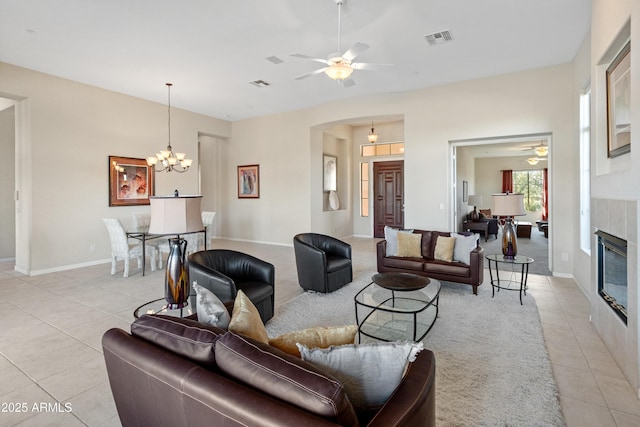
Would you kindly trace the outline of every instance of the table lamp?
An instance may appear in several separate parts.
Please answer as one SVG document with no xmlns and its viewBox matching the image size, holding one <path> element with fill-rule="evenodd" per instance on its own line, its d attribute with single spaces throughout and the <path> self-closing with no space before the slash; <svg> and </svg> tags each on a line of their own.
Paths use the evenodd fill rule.
<svg viewBox="0 0 640 427">
<path fill-rule="evenodd" d="M 149 230 L 149 234 L 172 234 L 177 236 L 169 239 L 170 251 L 167 261 L 165 279 L 165 297 L 169 309 L 177 309 L 187 306 L 190 292 L 190 282 L 187 262 L 185 261 L 187 241 L 181 238 L 180 234 L 199 231 L 204 229 L 201 217 L 201 196 L 179 196 L 176 190 L 175 196 L 160 196 L 150 197 L 151 213 L 151 220 Z"/>
<path fill-rule="evenodd" d="M 524 207 L 524 195 L 519 193 L 501 193 L 492 195 L 493 200 L 492 213 L 494 215 L 507 217 L 503 230 L 502 251 L 505 259 L 512 259 L 516 257 L 517 253 L 517 236 L 512 221 L 512 217 L 526 214 Z"/>
<path fill-rule="evenodd" d="M 472 206 L 475 208 L 474 209 L 471 214 L 471 219 L 473 220 L 477 220 L 479 216 L 478 217 L 477 206 L 479 205 L 481 206 L 483 202 L 482 197 L 481 195 L 469 195 L 468 198 L 468 206 Z"/>
</svg>

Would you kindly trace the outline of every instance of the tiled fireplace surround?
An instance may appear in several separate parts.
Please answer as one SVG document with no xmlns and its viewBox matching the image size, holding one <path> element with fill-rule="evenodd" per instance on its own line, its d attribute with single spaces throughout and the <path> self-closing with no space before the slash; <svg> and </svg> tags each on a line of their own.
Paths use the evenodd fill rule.
<svg viewBox="0 0 640 427">
<path fill-rule="evenodd" d="M 604 301 L 597 293 L 597 236 L 593 236 L 591 274 L 592 279 L 591 288 L 591 321 L 631 385 L 640 397 L 640 388 L 638 349 L 638 325 L 639 321 L 638 290 L 638 201 L 624 200 L 598 199 L 593 198 L 591 202 L 591 223 L 593 232 L 601 230 L 618 237 L 627 240 L 628 316 L 627 326 Z"/>
</svg>

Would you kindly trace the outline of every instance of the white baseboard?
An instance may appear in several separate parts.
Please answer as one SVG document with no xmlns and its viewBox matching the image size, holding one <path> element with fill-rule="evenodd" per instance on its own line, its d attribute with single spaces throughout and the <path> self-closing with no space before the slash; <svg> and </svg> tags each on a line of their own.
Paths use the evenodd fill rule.
<svg viewBox="0 0 640 427">
<path fill-rule="evenodd" d="M 96 260 L 82 263 L 60 266 L 43 269 L 27 271 L 16 267 L 14 271 L 30 276 L 34 276 L 56 272 L 64 271 L 69 270 L 86 267 L 108 263 L 111 263 L 111 257 L 106 259 Z"/>
</svg>

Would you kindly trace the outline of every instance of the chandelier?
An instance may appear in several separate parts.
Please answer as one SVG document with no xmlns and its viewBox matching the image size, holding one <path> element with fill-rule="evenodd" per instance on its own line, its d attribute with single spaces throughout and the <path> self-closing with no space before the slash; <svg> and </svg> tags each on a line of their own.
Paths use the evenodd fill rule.
<svg viewBox="0 0 640 427">
<path fill-rule="evenodd" d="M 368 135 L 368 141 L 371 143 L 375 143 L 377 140 L 378 136 L 379 135 L 375 133 L 373 125 L 373 120 L 372 123 L 371 131 Z"/>
<path fill-rule="evenodd" d="M 192 159 L 185 159 L 186 153 L 174 153 L 171 144 L 171 113 L 170 92 L 172 83 L 166 83 L 168 90 L 168 143 L 166 150 L 162 150 L 154 156 L 147 157 L 146 161 L 148 165 L 154 168 L 154 170 L 159 172 L 164 171 L 168 172 L 175 171 L 181 173 L 186 172 L 192 164 Z"/>
</svg>

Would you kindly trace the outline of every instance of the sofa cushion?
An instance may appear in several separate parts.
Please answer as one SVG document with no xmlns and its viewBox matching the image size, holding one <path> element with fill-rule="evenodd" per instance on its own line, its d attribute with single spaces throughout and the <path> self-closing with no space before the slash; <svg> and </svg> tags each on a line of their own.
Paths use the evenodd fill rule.
<svg viewBox="0 0 640 427">
<path fill-rule="evenodd" d="M 453 263 L 442 261 L 436 260 L 432 260 L 434 261 L 424 263 L 424 272 L 428 275 L 432 274 L 437 275 L 455 276 L 467 278 L 470 276 L 470 266 L 460 263 L 453 262 Z"/>
<path fill-rule="evenodd" d="M 434 259 L 449 262 L 453 260 L 454 249 L 456 241 L 454 237 L 438 236 L 434 252 Z"/>
<path fill-rule="evenodd" d="M 351 402 L 355 407 L 367 410 L 375 410 L 382 406 L 401 382 L 403 374 L 409 362 L 414 361 L 417 353 L 423 349 L 423 342 L 391 342 L 389 343 L 376 343 L 336 346 L 326 349 L 310 349 L 303 345 L 298 345 L 303 360 L 308 360 L 338 379 L 344 386 Z"/>
<path fill-rule="evenodd" d="M 453 256 L 453 260 L 461 262 L 468 265 L 470 264 L 470 254 L 473 249 L 475 249 L 478 243 L 479 235 L 475 234 L 469 236 L 461 234 L 456 233 L 452 233 L 452 235 L 455 239 L 455 243 Z"/>
<path fill-rule="evenodd" d="M 398 268 L 407 270 L 423 271 L 424 258 L 411 258 L 389 257 L 384 257 L 382 260 L 382 266 L 390 268 Z"/>
<path fill-rule="evenodd" d="M 230 316 L 226 306 L 224 304 L 214 293 L 194 282 L 193 287 L 196 293 L 196 310 L 198 318 L 198 321 L 225 329 L 228 329 L 230 320 Z"/>
<path fill-rule="evenodd" d="M 398 244 L 397 255 L 399 257 L 418 257 L 418 258 L 422 256 L 421 249 L 421 242 L 422 236 L 421 234 L 407 233 L 398 233 L 397 239 L 398 239 L 397 246 Z"/>
<path fill-rule="evenodd" d="M 269 340 L 269 344 L 289 354 L 300 357 L 300 353 L 296 344 L 299 343 L 311 348 L 326 348 L 335 345 L 353 344 L 358 329 L 357 325 L 345 325 L 347 326 L 323 327 L 314 327 L 288 333 Z"/>
<path fill-rule="evenodd" d="M 256 307 L 242 290 L 238 290 L 233 309 L 229 326 L 229 331 L 235 332 L 259 341 L 263 343 L 268 344 L 269 339 L 264 324 Z"/>
<path fill-rule="evenodd" d="M 311 364 L 263 343 L 229 332 L 220 338 L 216 346 L 216 357 L 220 370 L 235 379 L 265 393 L 342 425 L 357 426 L 357 418 L 353 407 L 348 399 L 344 388 L 341 383 Z"/>
<path fill-rule="evenodd" d="M 217 341 L 226 331 L 217 327 L 200 323 L 194 320 L 186 319 L 163 315 L 145 315 L 135 320 L 131 326 L 131 334 L 188 359 L 196 363 L 207 366 L 215 366 L 215 357 L 214 348 Z"/>
</svg>

